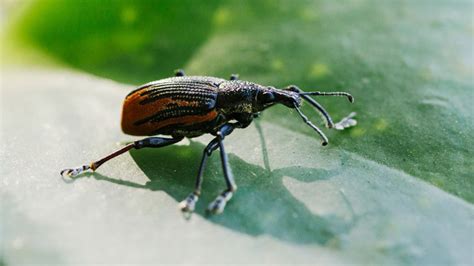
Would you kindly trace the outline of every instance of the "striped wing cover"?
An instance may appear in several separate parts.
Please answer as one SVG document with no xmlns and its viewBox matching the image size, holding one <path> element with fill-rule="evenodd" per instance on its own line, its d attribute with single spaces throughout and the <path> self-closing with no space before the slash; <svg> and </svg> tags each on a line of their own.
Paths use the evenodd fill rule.
<svg viewBox="0 0 474 266">
<path fill-rule="evenodd" d="M 130 135 L 143 136 L 161 134 L 168 134 L 162 132 L 165 128 L 168 133 L 170 128 L 185 129 L 199 123 L 210 121 L 216 118 L 218 114 L 214 108 L 216 102 L 218 86 L 223 80 L 214 78 L 200 77 L 174 77 L 146 84 L 131 92 L 126 98 L 123 107 L 121 124 L 123 132 Z"/>
</svg>

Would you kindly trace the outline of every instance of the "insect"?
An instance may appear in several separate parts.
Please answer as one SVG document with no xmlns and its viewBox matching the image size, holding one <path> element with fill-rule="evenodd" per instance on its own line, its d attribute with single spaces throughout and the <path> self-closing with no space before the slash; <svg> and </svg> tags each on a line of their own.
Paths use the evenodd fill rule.
<svg viewBox="0 0 474 266">
<path fill-rule="evenodd" d="M 348 127 L 356 125 L 355 112 L 335 124 L 326 110 L 315 100 L 309 96 L 346 96 L 351 103 L 355 99 L 347 92 L 304 92 L 296 86 L 292 85 L 282 89 L 239 80 L 237 75 L 233 74 L 229 80 L 214 77 L 198 76 L 186 76 L 182 70 L 177 70 L 176 76 L 151 82 L 141 86 L 129 93 L 124 100 L 122 115 L 121 126 L 124 133 L 137 136 L 152 136 L 133 142 L 114 152 L 102 158 L 87 165 L 62 170 L 60 175 L 73 177 L 89 169 L 94 171 L 107 161 L 131 149 L 156 148 L 167 146 L 178 142 L 185 138 L 192 138 L 208 133 L 215 136 L 204 149 L 197 176 L 194 190 L 179 204 L 182 211 L 190 213 L 194 211 L 196 203 L 200 195 L 204 169 L 207 160 L 215 150 L 219 148 L 226 188 L 216 199 L 209 204 L 207 211 L 214 214 L 223 212 L 227 202 L 231 199 L 237 188 L 229 167 L 228 159 L 224 146 L 224 139 L 237 128 L 246 128 L 264 110 L 276 104 L 282 104 L 289 108 L 295 109 L 304 122 L 314 130 L 321 137 L 323 147 L 328 144 L 328 140 L 324 133 L 303 114 L 300 108 L 303 99 L 311 105 L 321 114 L 325 122 L 326 127 L 341 130 Z M 163 137 L 154 135 L 166 135 L 171 137 Z"/>
</svg>

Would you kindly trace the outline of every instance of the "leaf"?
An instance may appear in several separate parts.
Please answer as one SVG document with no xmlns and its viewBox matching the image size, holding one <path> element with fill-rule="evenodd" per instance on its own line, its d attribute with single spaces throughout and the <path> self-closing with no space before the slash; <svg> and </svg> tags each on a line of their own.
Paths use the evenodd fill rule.
<svg viewBox="0 0 474 266">
<path fill-rule="evenodd" d="M 117 148 L 113 142 L 130 139 L 120 133 L 118 125 L 121 100 L 131 87 L 65 72 L 15 72 L 8 74 L 5 93 L 7 115 L 3 132 L 7 138 L 2 156 L 4 217 L 9 217 L 5 226 L 7 259 L 22 263 L 42 261 L 47 262 L 174 262 L 215 263 L 261 262 L 335 264 L 466 264 L 472 261 L 472 227 L 474 195 L 472 185 L 473 110 L 470 102 L 472 98 L 472 28 L 470 24 L 471 2 L 417 1 L 413 2 L 383 1 L 251 1 L 206 2 L 204 6 L 193 6 L 193 1 L 181 3 L 181 8 L 168 0 L 151 7 L 147 2 L 111 1 L 99 6 L 94 1 L 68 2 L 48 0 L 34 3 L 11 28 L 11 36 L 39 48 L 76 68 L 123 82 L 141 83 L 171 75 L 173 69 L 184 67 L 188 74 L 222 76 L 238 72 L 241 79 L 282 87 L 293 83 L 305 90 L 348 90 L 357 98 L 354 106 L 341 99 L 320 99 L 336 120 L 353 111 L 357 111 L 358 127 L 342 132 L 326 131 L 330 140 L 329 147 L 321 147 L 313 131 L 302 123 L 296 113 L 284 107 L 276 107 L 265 112 L 258 123 L 246 130 L 238 130 L 226 139 L 231 165 L 240 188 L 222 216 L 203 217 L 205 206 L 224 188 L 218 156 L 213 157 L 206 170 L 203 195 L 198 203 L 196 215 L 188 222 L 180 218 L 175 205 L 191 192 L 202 150 L 209 138 L 200 138 L 185 145 L 153 150 L 134 151 L 107 164 L 96 174 L 83 176 L 71 184 L 63 184 L 56 177 L 58 170 L 99 157 Z M 302 109 L 314 122 L 319 118 L 309 106 Z M 48 242 L 51 252 L 42 251 L 39 237 Z M 108 253 L 105 247 L 113 247 L 114 252 Z"/>
<path fill-rule="evenodd" d="M 193 6 L 193 9 L 180 8 L 171 1 L 162 1 L 150 8 L 147 1 L 112 1 L 98 5 L 94 1 L 67 3 L 63 1 L 49 0 L 36 2 L 17 24 L 15 36 L 36 44 L 42 49 L 76 67 L 101 75 L 122 81 L 142 83 L 170 75 L 175 68 L 184 67 L 189 74 L 225 76 L 238 71 L 242 79 L 283 87 L 293 83 L 306 90 L 348 90 L 356 97 L 356 104 L 352 106 L 339 99 L 320 99 L 334 117 L 341 117 L 353 109 L 359 114 L 359 127 L 345 134 L 329 133 L 332 143 L 364 157 L 401 170 L 431 183 L 472 203 L 474 199 L 472 180 L 473 167 L 470 161 L 474 137 L 472 100 L 472 61 L 472 30 L 469 19 L 470 1 L 459 1 L 449 4 L 435 4 L 431 1 L 403 2 L 379 1 L 348 1 L 344 3 L 300 1 L 260 2 L 243 4 L 239 1 L 217 2 L 207 0 L 205 5 L 194 6 L 193 1 L 183 2 L 181 6 Z M 283 107 L 265 114 L 266 121 L 289 127 L 311 136 L 314 134 Z"/>
<path fill-rule="evenodd" d="M 111 263 L 189 262 L 197 263 L 238 262 L 273 262 L 335 264 L 347 263 L 364 264 L 462 264 L 472 259 L 471 221 L 474 215 L 473 206 L 414 177 L 334 146 L 323 149 L 313 137 L 265 121 L 226 137 L 226 147 L 230 155 L 230 163 L 239 187 L 235 196 L 221 216 L 207 217 L 203 214 L 207 204 L 225 188 L 218 156 L 214 155 L 206 168 L 203 192 L 194 214 L 188 222 L 180 214 L 176 204 L 191 193 L 202 150 L 210 137 L 205 137 L 164 148 L 136 150 L 110 161 L 93 174 L 85 174 L 73 180 L 61 180 L 59 172 L 62 168 L 86 163 L 119 148 L 113 141 L 131 140 L 120 133 L 117 111 L 121 105 L 125 87 L 115 83 L 64 71 L 35 71 L 15 70 L 6 72 L 4 96 L 9 100 L 4 107 L 10 111 L 5 118 L 3 132 L 7 138 L 2 155 L 2 208 L 3 252 L 6 263 L 96 263 L 100 261 Z"/>
</svg>

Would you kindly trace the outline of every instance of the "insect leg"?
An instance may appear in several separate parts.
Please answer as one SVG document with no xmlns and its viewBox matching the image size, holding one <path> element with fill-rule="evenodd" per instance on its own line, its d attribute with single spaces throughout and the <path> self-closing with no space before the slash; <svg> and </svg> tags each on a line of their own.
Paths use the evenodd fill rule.
<svg viewBox="0 0 474 266">
<path fill-rule="evenodd" d="M 98 168 L 104 163 L 128 151 L 133 148 L 138 149 L 148 147 L 156 148 L 165 146 L 173 144 L 179 142 L 184 138 L 167 138 L 155 137 L 151 137 L 147 138 L 133 142 L 118 150 L 98 160 L 93 162 L 88 165 L 83 165 L 79 167 L 65 169 L 60 172 L 61 176 L 65 176 L 73 177 L 78 175 L 84 171 L 91 169 L 93 172 Z"/>
<path fill-rule="evenodd" d="M 175 70 L 175 75 L 176 77 L 185 76 L 185 74 L 184 70 L 180 69 L 176 69 L 178 70 Z"/>
<path fill-rule="evenodd" d="M 182 137 L 171 138 L 155 137 L 151 137 L 140 140 L 134 142 L 134 148 L 136 149 L 147 148 L 145 147 L 153 148 L 157 148 L 167 146 L 178 142 L 182 140 L 184 138 Z"/>
<path fill-rule="evenodd" d="M 232 81 L 233 80 L 238 80 L 239 79 L 239 75 L 237 74 L 231 74 L 230 78 L 228 78 Z"/>
<path fill-rule="evenodd" d="M 211 155 L 217 148 L 221 148 L 221 159 L 222 157 L 222 149 L 221 147 L 222 139 L 233 131 L 235 125 L 231 124 L 227 124 L 222 126 L 218 133 L 216 138 L 215 138 L 208 144 L 204 150 L 197 176 L 194 191 L 190 194 L 182 201 L 179 204 L 180 209 L 184 212 L 190 213 L 190 212 L 194 211 L 196 202 L 198 201 L 201 191 L 201 187 L 202 185 L 204 168 L 206 164 L 207 160 Z M 234 189 L 235 191 L 236 187 L 231 174 L 227 163 L 226 162 L 224 169 L 224 174 L 226 178 L 226 184 L 233 184 Z M 225 205 L 225 201 L 222 207 L 222 211 Z M 227 162 L 227 155 L 225 160 Z M 227 198 L 230 199 L 230 197 Z"/>
<path fill-rule="evenodd" d="M 225 151 L 223 141 L 226 135 L 230 134 L 234 128 L 234 126 L 230 124 L 227 124 L 228 128 L 223 128 L 219 131 L 217 135 L 217 139 L 219 144 L 220 154 L 224 175 L 225 181 L 226 181 L 227 189 L 220 194 L 214 201 L 210 203 L 207 209 L 208 213 L 217 214 L 222 213 L 227 203 L 232 197 L 237 188 L 228 162 L 228 157 Z"/>
<path fill-rule="evenodd" d="M 195 205 L 199 198 L 201 192 L 202 182 L 203 181 L 202 177 L 204 172 L 204 168 L 208 159 L 214 150 L 215 151 L 219 146 L 217 138 L 215 138 L 207 145 L 203 152 L 203 153 L 196 180 L 195 187 L 194 191 L 187 196 L 184 200 L 179 203 L 179 208 L 184 212 L 193 212 L 195 208 Z"/>
</svg>

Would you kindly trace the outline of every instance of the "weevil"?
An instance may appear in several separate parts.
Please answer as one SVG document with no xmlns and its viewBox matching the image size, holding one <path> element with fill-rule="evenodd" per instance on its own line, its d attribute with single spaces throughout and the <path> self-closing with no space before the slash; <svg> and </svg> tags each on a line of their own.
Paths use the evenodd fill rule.
<svg viewBox="0 0 474 266">
<path fill-rule="evenodd" d="M 327 128 L 334 128 L 339 130 L 356 125 L 353 112 L 338 123 L 334 123 L 327 111 L 315 100 L 311 96 L 346 96 L 351 103 L 355 100 L 348 92 L 305 92 L 293 85 L 280 89 L 270 86 L 265 86 L 250 82 L 239 80 L 237 75 L 233 74 L 229 80 L 205 76 L 186 76 L 182 70 L 178 70 L 175 76 L 151 82 L 141 86 L 129 93 L 125 98 L 122 111 L 121 127 L 124 133 L 136 136 L 153 136 L 135 141 L 112 153 L 87 165 L 61 170 L 60 175 L 72 177 L 90 169 L 94 171 L 104 163 L 113 158 L 132 149 L 151 148 L 157 148 L 174 144 L 185 138 L 192 138 L 207 134 L 215 136 L 204 149 L 198 171 L 194 189 L 179 205 L 181 210 L 188 213 L 193 212 L 201 192 L 204 168 L 207 160 L 215 150 L 219 149 L 226 189 L 213 201 L 209 204 L 207 211 L 214 214 L 221 213 L 237 188 L 229 166 L 228 159 L 224 146 L 224 139 L 237 128 L 246 128 L 264 110 L 276 104 L 281 104 L 296 111 L 306 124 L 316 131 L 322 141 L 323 146 L 328 145 L 328 140 L 324 133 L 305 116 L 300 108 L 304 99 L 321 114 Z M 170 137 L 161 137 L 165 135 Z"/>
</svg>

